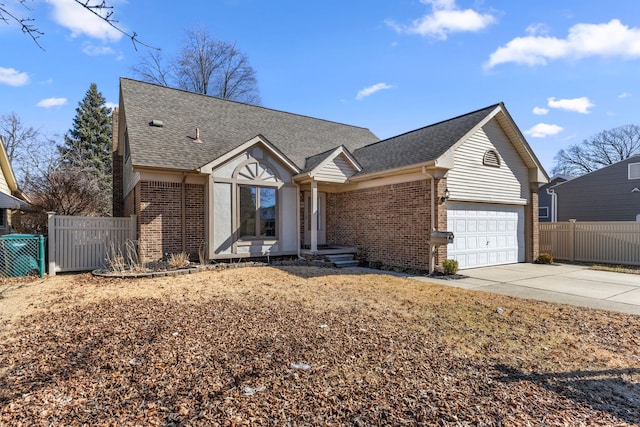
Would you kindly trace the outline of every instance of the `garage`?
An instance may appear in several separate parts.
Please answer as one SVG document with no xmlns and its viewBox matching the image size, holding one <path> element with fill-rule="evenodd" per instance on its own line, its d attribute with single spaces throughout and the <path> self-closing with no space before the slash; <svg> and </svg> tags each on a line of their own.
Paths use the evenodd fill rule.
<svg viewBox="0 0 640 427">
<path fill-rule="evenodd" d="M 461 269 L 521 262 L 525 262 L 524 221 L 524 206 L 457 202 L 448 202 L 447 211 L 447 222 L 448 230 L 454 232 L 454 242 L 447 246 L 447 258 L 458 260 L 460 270 Z"/>
</svg>

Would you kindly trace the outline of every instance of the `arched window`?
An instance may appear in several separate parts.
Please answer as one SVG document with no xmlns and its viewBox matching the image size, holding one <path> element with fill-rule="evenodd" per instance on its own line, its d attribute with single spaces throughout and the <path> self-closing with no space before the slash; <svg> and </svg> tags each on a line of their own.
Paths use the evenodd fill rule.
<svg viewBox="0 0 640 427">
<path fill-rule="evenodd" d="M 272 167 L 255 159 L 250 159 L 234 170 L 234 177 L 237 181 L 238 207 L 238 230 L 240 239 L 272 239 L 277 238 L 278 192 L 278 184 L 282 182 Z"/>
<path fill-rule="evenodd" d="M 240 166 L 235 173 L 237 179 L 242 180 L 262 181 L 275 183 L 280 181 L 279 177 L 275 173 L 272 168 L 265 164 L 257 161 L 252 161 Z"/>
</svg>

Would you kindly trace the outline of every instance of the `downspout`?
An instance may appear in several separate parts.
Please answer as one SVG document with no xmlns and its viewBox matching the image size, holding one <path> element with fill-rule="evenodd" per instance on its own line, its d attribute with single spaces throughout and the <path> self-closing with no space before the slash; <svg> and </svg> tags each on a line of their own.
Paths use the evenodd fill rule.
<svg viewBox="0 0 640 427">
<path fill-rule="evenodd" d="M 186 199 L 186 173 L 183 172 L 183 175 L 181 189 L 181 223 L 182 245 L 182 252 L 185 253 L 186 251 L 186 205 L 185 207 Z"/>
<path fill-rule="evenodd" d="M 551 222 L 557 222 L 557 194 L 554 189 L 547 188 L 546 190 L 547 194 L 551 196 Z"/>
<path fill-rule="evenodd" d="M 431 211 L 430 216 L 430 232 L 435 230 L 434 224 L 435 222 L 435 180 L 433 176 L 426 171 L 426 167 L 422 165 L 422 173 L 427 176 L 430 180 L 431 185 L 430 194 L 431 199 L 430 202 Z M 434 249 L 432 243 L 431 234 L 429 234 L 429 258 L 428 262 L 429 268 L 429 274 L 433 273 L 434 269 L 433 263 L 434 259 L 433 250 Z"/>
</svg>

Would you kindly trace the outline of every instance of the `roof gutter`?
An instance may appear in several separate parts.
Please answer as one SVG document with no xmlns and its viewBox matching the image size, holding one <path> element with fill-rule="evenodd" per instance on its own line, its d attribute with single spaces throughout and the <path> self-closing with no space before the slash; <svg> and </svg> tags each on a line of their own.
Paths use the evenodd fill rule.
<svg viewBox="0 0 640 427">
<path fill-rule="evenodd" d="M 417 171 L 436 168 L 438 164 L 437 160 L 431 160 L 424 163 L 419 163 L 401 167 L 368 173 L 363 174 L 354 176 L 349 179 L 349 182 L 354 182 L 361 181 L 394 175 L 401 174 L 408 171 L 413 170 Z"/>
</svg>

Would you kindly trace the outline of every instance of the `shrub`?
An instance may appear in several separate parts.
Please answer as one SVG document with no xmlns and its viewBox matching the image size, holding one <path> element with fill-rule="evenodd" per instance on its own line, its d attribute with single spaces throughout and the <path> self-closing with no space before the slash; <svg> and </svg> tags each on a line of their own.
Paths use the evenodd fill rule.
<svg viewBox="0 0 640 427">
<path fill-rule="evenodd" d="M 189 265 L 189 254 L 184 252 L 176 254 L 172 252 L 167 261 L 169 268 L 173 269 L 178 268 L 185 267 Z"/>
<path fill-rule="evenodd" d="M 535 263 L 540 264 L 549 264 L 553 263 L 553 257 L 551 254 L 547 253 L 541 253 L 537 258 L 535 262 Z"/>
<path fill-rule="evenodd" d="M 457 260 L 451 259 L 446 259 L 445 261 L 444 259 L 442 266 L 443 266 L 443 270 L 445 274 L 450 275 L 456 274 L 459 268 L 459 265 Z"/>
</svg>

